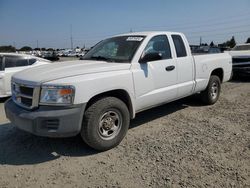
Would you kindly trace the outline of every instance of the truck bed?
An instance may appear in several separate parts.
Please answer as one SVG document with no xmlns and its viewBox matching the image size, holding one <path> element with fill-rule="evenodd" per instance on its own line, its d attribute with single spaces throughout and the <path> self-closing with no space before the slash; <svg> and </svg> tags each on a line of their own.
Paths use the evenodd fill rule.
<svg viewBox="0 0 250 188">
<path fill-rule="evenodd" d="M 207 85 L 208 81 L 209 76 L 210 77 L 212 70 L 216 69 L 217 68 L 221 69 L 220 68 L 224 70 L 223 74 L 223 78 L 222 82 L 225 82 L 229 80 L 231 76 L 232 62 L 232 57 L 226 52 L 224 53 L 213 54 L 193 55 L 193 56 L 195 64 L 195 71 L 196 73 L 195 78 L 196 82 L 196 86 L 195 90 L 196 92 L 204 90 Z"/>
</svg>

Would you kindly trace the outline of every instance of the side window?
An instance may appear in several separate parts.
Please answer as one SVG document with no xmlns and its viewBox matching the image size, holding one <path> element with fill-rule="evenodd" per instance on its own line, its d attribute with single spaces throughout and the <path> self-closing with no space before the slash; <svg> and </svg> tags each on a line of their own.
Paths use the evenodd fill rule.
<svg viewBox="0 0 250 188">
<path fill-rule="evenodd" d="M 3 71 L 4 69 L 3 61 L 3 57 L 1 55 L 0 58 L 0 71 Z"/>
<path fill-rule="evenodd" d="M 170 59 L 172 58 L 171 53 L 170 47 L 168 39 L 166 35 L 159 35 L 154 37 L 148 42 L 148 43 L 145 49 L 144 48 L 143 56 L 144 56 L 149 53 L 159 53 L 161 55 L 162 59 Z"/>
<path fill-rule="evenodd" d="M 28 59 L 17 59 L 16 63 L 16 67 L 24 66 L 28 66 Z"/>
<path fill-rule="evenodd" d="M 10 68 L 15 67 L 26 66 L 28 65 L 28 61 L 27 59 L 23 59 L 19 57 L 13 56 L 6 56 L 5 59 L 5 68 Z"/>
<path fill-rule="evenodd" d="M 5 68 L 9 68 L 16 67 L 16 62 L 17 58 L 12 56 L 5 56 Z"/>
<path fill-rule="evenodd" d="M 33 65 L 37 60 L 33 58 L 31 59 L 29 59 L 29 61 L 28 65 Z"/>
<path fill-rule="evenodd" d="M 172 35 L 172 38 L 174 43 L 177 56 L 178 57 L 183 57 L 187 56 L 187 54 L 185 46 L 183 41 L 180 35 Z"/>
</svg>

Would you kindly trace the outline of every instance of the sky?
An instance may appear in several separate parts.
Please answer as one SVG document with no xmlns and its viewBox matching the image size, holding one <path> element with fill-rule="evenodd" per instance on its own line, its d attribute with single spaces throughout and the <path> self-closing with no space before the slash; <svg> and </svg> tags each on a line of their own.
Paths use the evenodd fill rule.
<svg viewBox="0 0 250 188">
<path fill-rule="evenodd" d="M 0 45 L 13 45 L 17 48 L 24 46 L 52 48 L 71 48 L 71 42 L 70 38 L 72 32 L 73 46 L 85 47 L 90 47 L 101 40 L 116 34 L 125 33 L 132 31 L 174 31 L 183 32 L 187 37 L 191 44 L 199 44 L 201 36 L 203 43 L 210 43 L 212 40 L 216 44 L 224 42 L 234 36 L 237 43 L 244 43 L 250 35 L 250 0 L 66 0 L 0 0 Z"/>
</svg>

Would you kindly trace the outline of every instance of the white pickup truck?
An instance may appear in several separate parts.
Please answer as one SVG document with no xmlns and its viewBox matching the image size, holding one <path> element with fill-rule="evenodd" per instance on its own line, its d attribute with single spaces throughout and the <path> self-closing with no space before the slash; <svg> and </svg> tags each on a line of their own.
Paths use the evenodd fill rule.
<svg viewBox="0 0 250 188">
<path fill-rule="evenodd" d="M 187 39 L 182 33 L 168 32 L 140 32 L 120 35 L 104 40 L 99 43 L 85 55 L 83 60 L 56 63 L 26 70 L 16 74 L 12 78 L 12 98 L 5 103 L 5 108 L 8 119 L 21 129 L 37 135 L 51 137 L 60 137 L 73 136 L 80 133 L 84 141 L 90 146 L 98 150 L 107 150 L 116 146 L 122 141 L 129 127 L 130 119 L 134 118 L 138 112 L 194 94 L 199 93 L 206 104 L 213 104 L 218 100 L 221 88 L 221 83 L 229 80 L 232 68 L 231 56 L 227 53 L 207 55 L 192 56 Z"/>
</svg>

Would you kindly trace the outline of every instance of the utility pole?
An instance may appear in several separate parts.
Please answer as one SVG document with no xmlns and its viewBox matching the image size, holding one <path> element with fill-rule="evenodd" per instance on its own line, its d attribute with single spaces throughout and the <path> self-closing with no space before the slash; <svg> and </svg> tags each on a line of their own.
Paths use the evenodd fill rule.
<svg viewBox="0 0 250 188">
<path fill-rule="evenodd" d="M 133 31 L 131 27 L 130 29 L 130 33 L 134 32 Z"/>
<path fill-rule="evenodd" d="M 71 46 L 72 51 L 73 49 L 73 43 L 72 30 L 72 23 L 70 26 L 70 34 Z"/>
<path fill-rule="evenodd" d="M 38 40 L 36 41 L 37 45 L 37 49 L 39 45 L 38 44 Z"/>
<path fill-rule="evenodd" d="M 200 47 L 202 43 L 202 37 L 200 35 Z"/>
</svg>

